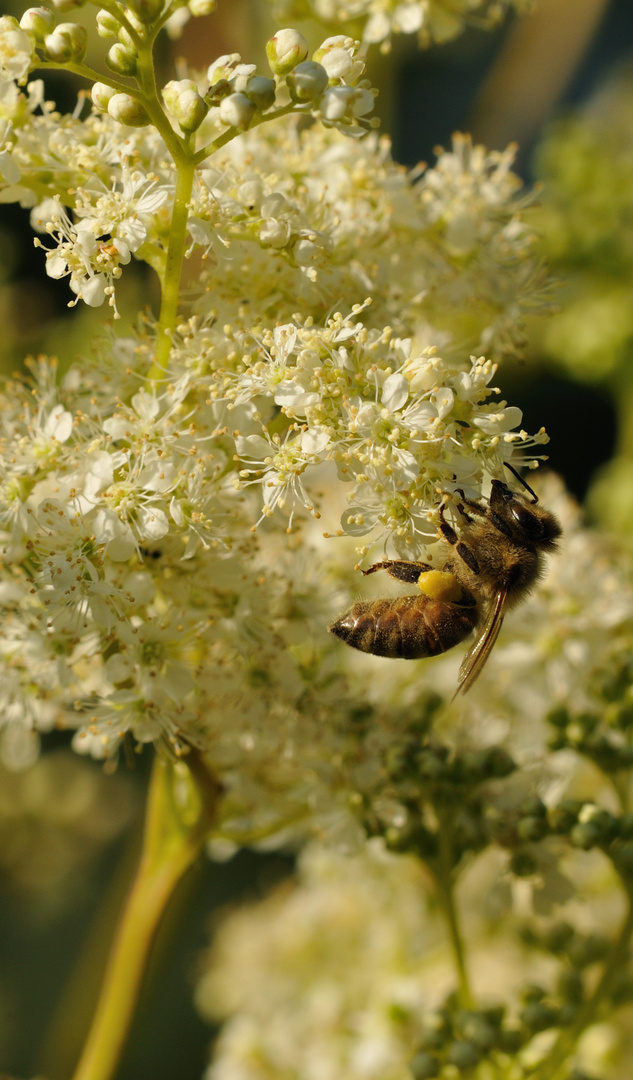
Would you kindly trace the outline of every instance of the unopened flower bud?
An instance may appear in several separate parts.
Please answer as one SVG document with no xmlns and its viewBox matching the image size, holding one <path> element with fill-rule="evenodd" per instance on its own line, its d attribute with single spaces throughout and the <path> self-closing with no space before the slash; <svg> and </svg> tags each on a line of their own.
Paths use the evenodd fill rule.
<svg viewBox="0 0 633 1080">
<path fill-rule="evenodd" d="M 259 231 L 259 240 L 261 244 L 277 249 L 285 247 L 291 236 L 291 227 L 288 221 L 278 220 L 274 218 L 264 220 Z"/>
<path fill-rule="evenodd" d="M 111 37 L 115 35 L 119 29 L 121 24 L 109 11 L 102 9 L 97 12 L 96 19 L 97 31 L 100 37 L 105 38 Z"/>
<path fill-rule="evenodd" d="M 441 1064 L 437 1057 L 425 1051 L 420 1051 L 409 1063 L 409 1068 L 413 1076 L 414 1080 L 434 1080 L 439 1074 L 441 1070 Z"/>
<path fill-rule="evenodd" d="M 255 75 L 248 78 L 246 86 L 246 94 L 258 109 L 262 111 L 272 106 L 275 101 L 275 84 L 273 80 L 262 76 Z"/>
<path fill-rule="evenodd" d="M 192 16 L 197 17 L 208 15 L 215 11 L 217 4 L 217 0 L 190 0 L 187 6 Z"/>
<path fill-rule="evenodd" d="M 303 238 L 295 244 L 293 252 L 296 263 L 300 266 L 308 266 L 316 261 L 322 254 L 322 250 L 315 243 L 310 240 Z"/>
<path fill-rule="evenodd" d="M 85 28 L 75 23 L 60 23 L 44 40 L 44 50 L 47 58 L 58 63 L 64 63 L 70 61 L 77 62 L 83 60 L 87 47 L 87 32 Z"/>
<path fill-rule="evenodd" d="M 133 127 L 141 127 L 150 124 L 150 119 L 142 104 L 126 93 L 115 93 L 108 102 L 107 111 L 111 117 L 121 123 Z"/>
<path fill-rule="evenodd" d="M 92 87 L 91 92 L 91 97 L 93 104 L 98 111 L 106 112 L 108 109 L 108 105 L 111 99 L 115 94 L 115 90 L 106 84 L 97 81 Z"/>
<path fill-rule="evenodd" d="M 58 12 L 63 13 L 74 9 L 83 6 L 86 0 L 51 0 L 52 7 Z"/>
<path fill-rule="evenodd" d="M 208 106 L 201 96 L 194 80 L 186 80 L 171 81 L 164 87 L 162 94 L 167 111 L 178 123 L 184 132 L 193 132 L 198 128 L 208 113 Z"/>
<path fill-rule="evenodd" d="M 245 93 L 233 93 L 221 101 L 219 108 L 219 113 L 221 121 L 230 126 L 242 129 L 246 128 L 256 112 L 256 106 Z"/>
<path fill-rule="evenodd" d="M 279 216 L 289 211 L 289 206 L 288 201 L 281 192 L 273 192 L 266 197 L 261 204 L 261 216 L 265 219 Z"/>
<path fill-rule="evenodd" d="M 313 61 L 305 61 L 296 66 L 287 78 L 288 89 L 293 100 L 300 102 L 311 101 L 322 95 L 328 86 L 328 76 L 324 66 Z"/>
<path fill-rule="evenodd" d="M 127 0 L 127 5 L 143 24 L 149 25 L 156 20 L 162 13 L 164 6 L 163 0 Z"/>
<path fill-rule="evenodd" d="M 273 73 L 278 76 L 285 76 L 306 58 L 309 49 L 308 42 L 299 32 L 293 29 L 281 29 L 266 43 L 266 51 L 270 68 Z"/>
<path fill-rule="evenodd" d="M 117 31 L 118 40 L 131 52 L 136 53 L 136 42 L 125 25 L 120 25 Z M 132 10 L 128 8 L 126 14 L 127 22 L 140 38 L 145 37 L 145 25 Z"/>
<path fill-rule="evenodd" d="M 49 9 L 41 7 L 37 8 L 33 7 L 26 10 L 23 14 L 20 20 L 20 24 L 21 29 L 33 36 L 37 40 L 41 40 L 53 31 L 55 26 L 55 16 Z"/>
<path fill-rule="evenodd" d="M 131 51 L 120 42 L 115 42 L 108 51 L 105 58 L 106 65 L 112 70 L 117 73 L 126 76 L 131 76 L 135 74 L 137 66 L 137 59 L 135 53 Z"/>
</svg>

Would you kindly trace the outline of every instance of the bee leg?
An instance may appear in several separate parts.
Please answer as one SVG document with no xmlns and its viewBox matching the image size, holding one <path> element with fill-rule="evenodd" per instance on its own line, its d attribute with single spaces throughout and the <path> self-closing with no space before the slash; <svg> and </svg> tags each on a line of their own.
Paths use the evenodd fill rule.
<svg viewBox="0 0 633 1080">
<path fill-rule="evenodd" d="M 431 565 L 416 562 L 401 560 L 388 560 L 373 565 L 362 573 L 366 576 L 382 569 L 386 570 L 394 579 L 410 584 L 416 584 L 421 573 L 432 569 Z"/>
<path fill-rule="evenodd" d="M 458 504 L 458 508 L 468 523 L 472 520 L 463 508 L 466 507 L 476 516 L 488 517 L 488 508 L 480 505 L 479 503 L 466 497 L 463 489 L 456 489 L 456 493 L 460 495 L 462 499 L 462 503 Z"/>
<path fill-rule="evenodd" d="M 477 575 L 480 571 L 480 566 L 471 548 L 462 541 L 457 543 L 455 550 L 462 560 L 471 571 Z"/>
<path fill-rule="evenodd" d="M 442 536 L 451 546 L 455 546 L 458 542 L 459 538 L 457 533 L 452 526 L 445 521 L 444 512 L 444 504 L 439 508 L 440 522 L 439 530 Z"/>
<path fill-rule="evenodd" d="M 444 509 L 442 505 L 440 509 L 440 516 L 441 518 L 440 531 L 443 537 L 450 545 L 455 547 L 456 552 L 469 569 L 474 573 L 479 573 L 480 569 L 479 564 L 472 550 L 461 540 L 456 532 L 444 519 Z M 483 508 L 477 507 L 478 511 Z M 471 520 L 466 516 L 466 520 Z"/>
</svg>

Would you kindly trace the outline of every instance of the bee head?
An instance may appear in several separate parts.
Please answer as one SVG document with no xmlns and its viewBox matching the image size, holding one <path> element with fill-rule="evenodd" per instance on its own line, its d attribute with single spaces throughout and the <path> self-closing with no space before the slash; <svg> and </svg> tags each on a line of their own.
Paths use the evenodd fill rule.
<svg viewBox="0 0 633 1080">
<path fill-rule="evenodd" d="M 501 481 L 493 480 L 490 502 L 493 517 L 501 520 L 508 529 L 514 539 L 525 545 L 544 551 L 554 551 L 562 534 L 561 526 L 555 516 L 549 511 L 537 505 L 536 495 L 530 503 L 521 495 L 514 492 Z"/>
</svg>

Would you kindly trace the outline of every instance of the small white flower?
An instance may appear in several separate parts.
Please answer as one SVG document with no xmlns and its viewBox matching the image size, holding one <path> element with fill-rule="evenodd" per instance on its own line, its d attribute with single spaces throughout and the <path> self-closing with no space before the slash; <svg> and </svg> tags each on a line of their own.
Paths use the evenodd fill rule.
<svg viewBox="0 0 633 1080">
<path fill-rule="evenodd" d="M 344 122 L 351 123 L 358 117 L 364 116 L 374 108 L 374 95 L 369 89 L 346 86 L 334 86 L 326 90 L 319 104 L 319 112 L 325 120 L 332 122 Z"/>
<path fill-rule="evenodd" d="M 271 437 L 265 429 L 263 435 L 238 436 L 235 443 L 237 453 L 243 465 L 248 467 L 240 469 L 241 484 L 261 484 L 263 499 L 262 513 L 257 525 L 266 517 L 270 517 L 276 509 L 289 513 L 288 532 L 292 529 L 294 513 L 297 506 L 302 506 L 315 516 L 319 517 L 301 479 L 308 465 L 317 460 L 327 445 L 330 437 L 325 433 L 307 438 L 304 445 L 303 437 L 289 431 L 283 442 L 276 436 Z"/>
<path fill-rule="evenodd" d="M 33 42 L 29 35 L 22 29 L 15 18 L 4 14 L 0 19 L 0 83 L 14 81 L 20 83 L 24 82 L 35 60 Z"/>
</svg>

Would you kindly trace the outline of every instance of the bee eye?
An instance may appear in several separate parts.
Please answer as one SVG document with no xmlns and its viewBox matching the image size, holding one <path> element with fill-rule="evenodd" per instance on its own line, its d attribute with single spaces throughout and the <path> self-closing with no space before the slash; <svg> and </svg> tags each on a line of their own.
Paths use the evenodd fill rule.
<svg viewBox="0 0 633 1080">
<path fill-rule="evenodd" d="M 542 531 L 542 524 L 538 517 L 528 508 L 517 504 L 511 508 L 511 514 L 514 521 L 528 538 L 535 539 L 541 535 Z"/>
</svg>

